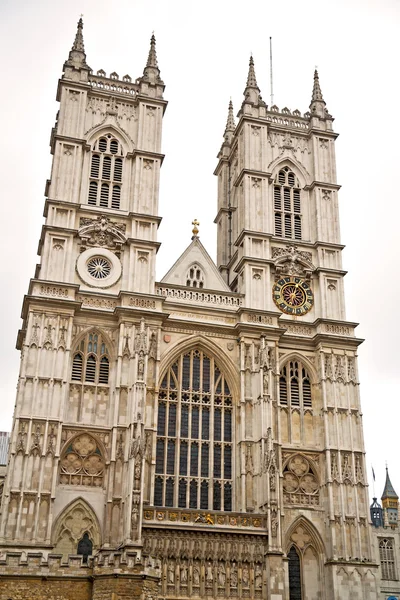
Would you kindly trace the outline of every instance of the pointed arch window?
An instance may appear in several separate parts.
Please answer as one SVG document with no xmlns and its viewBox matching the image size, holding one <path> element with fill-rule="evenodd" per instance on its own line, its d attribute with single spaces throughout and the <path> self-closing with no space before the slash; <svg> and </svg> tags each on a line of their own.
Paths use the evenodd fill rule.
<svg viewBox="0 0 400 600">
<path fill-rule="evenodd" d="M 290 600 L 302 600 L 301 570 L 300 558 L 294 546 L 292 546 L 288 554 L 289 568 L 289 596 Z"/>
<path fill-rule="evenodd" d="M 293 172 L 287 167 L 283 167 L 279 172 L 275 179 L 273 191 L 274 195 L 274 209 L 275 235 L 281 237 L 298 240 L 302 240 L 302 224 L 301 201 L 301 191 L 299 181 Z"/>
<path fill-rule="evenodd" d="M 224 375 L 215 360 L 199 350 L 192 350 L 181 355 L 168 370 L 161 383 L 158 404 L 156 465 L 155 469 L 154 506 L 171 506 L 207 510 L 232 510 L 232 396 Z"/>
<path fill-rule="evenodd" d="M 88 204 L 90 205 L 119 210 L 121 201 L 121 190 L 123 163 L 123 152 L 122 145 L 111 134 L 107 134 L 96 141 L 93 147 L 91 159 L 89 188 L 88 197 Z"/>
<path fill-rule="evenodd" d="M 87 335 L 85 339 L 81 341 L 73 357 L 71 377 L 72 382 L 76 382 L 109 385 L 109 355 L 107 347 L 100 333 L 92 332 Z"/>
<path fill-rule="evenodd" d="M 281 406 L 298 407 L 303 409 L 312 408 L 311 384 L 309 375 L 304 365 L 299 361 L 295 360 L 287 363 L 281 370 L 279 386 L 280 388 L 280 402 Z"/>
<path fill-rule="evenodd" d="M 394 551 L 394 544 L 392 538 L 384 538 L 379 540 L 379 552 L 381 568 L 382 575 L 382 579 L 387 580 L 396 580 L 395 560 Z"/>
</svg>

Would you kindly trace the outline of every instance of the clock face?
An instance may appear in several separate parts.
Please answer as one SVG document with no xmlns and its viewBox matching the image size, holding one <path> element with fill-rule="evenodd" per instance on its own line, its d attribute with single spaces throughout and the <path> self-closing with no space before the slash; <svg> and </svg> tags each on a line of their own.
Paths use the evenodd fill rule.
<svg viewBox="0 0 400 600">
<path fill-rule="evenodd" d="M 285 313 L 295 315 L 304 315 L 313 307 L 313 293 L 308 283 L 303 279 L 299 277 L 293 277 L 287 276 L 281 278 L 274 284 L 273 291 L 273 298 L 275 303 L 280 310 Z"/>
</svg>

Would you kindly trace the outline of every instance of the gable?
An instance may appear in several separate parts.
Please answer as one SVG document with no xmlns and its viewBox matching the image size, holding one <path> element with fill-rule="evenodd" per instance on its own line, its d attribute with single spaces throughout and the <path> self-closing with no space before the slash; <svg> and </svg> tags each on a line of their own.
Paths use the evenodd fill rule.
<svg viewBox="0 0 400 600">
<path fill-rule="evenodd" d="M 160 283 L 164 284 L 177 285 L 199 289 L 204 289 L 227 292 L 231 291 L 224 281 L 212 259 L 198 238 L 194 237 L 192 242 L 162 279 Z"/>
</svg>

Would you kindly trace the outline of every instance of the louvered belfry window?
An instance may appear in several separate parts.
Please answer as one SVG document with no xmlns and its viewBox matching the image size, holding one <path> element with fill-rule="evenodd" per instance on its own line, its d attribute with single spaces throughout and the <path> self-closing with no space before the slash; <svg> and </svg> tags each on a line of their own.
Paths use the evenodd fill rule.
<svg viewBox="0 0 400 600">
<path fill-rule="evenodd" d="M 275 230 L 275 235 L 281 237 L 298 240 L 302 240 L 302 222 L 300 190 L 300 185 L 298 179 L 288 167 L 284 167 L 278 174 L 275 180 L 273 191 L 274 195 L 274 208 Z"/>
<path fill-rule="evenodd" d="M 88 204 L 105 208 L 120 209 L 123 161 L 123 150 L 121 145 L 111 134 L 107 134 L 96 141 L 94 145 L 91 158 L 89 190 L 88 193 Z"/>
<path fill-rule="evenodd" d="M 98 384 L 104 384 L 108 385 L 109 379 L 109 357 L 107 347 L 100 334 L 95 332 L 90 332 L 87 336 L 80 344 L 73 357 L 71 380 L 75 382 Z"/>
<path fill-rule="evenodd" d="M 283 406 L 297 407 L 305 409 L 308 408 L 312 408 L 311 387 L 310 378 L 306 369 L 301 362 L 296 360 L 297 361 L 290 361 L 282 368 L 280 376 L 280 404 Z"/>
<path fill-rule="evenodd" d="M 158 407 L 156 459 L 154 494 L 154 505 L 207 510 L 232 511 L 232 397 L 227 381 L 214 359 L 199 350 L 192 350 L 180 356 L 168 370 L 163 379 L 160 387 Z"/>
</svg>

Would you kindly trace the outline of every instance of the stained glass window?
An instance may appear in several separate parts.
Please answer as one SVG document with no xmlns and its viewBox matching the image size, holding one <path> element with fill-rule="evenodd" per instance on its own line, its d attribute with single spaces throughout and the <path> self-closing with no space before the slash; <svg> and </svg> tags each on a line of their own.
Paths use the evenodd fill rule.
<svg viewBox="0 0 400 600">
<path fill-rule="evenodd" d="M 197 350 L 191 350 L 178 358 L 163 377 L 160 387 L 158 410 L 156 472 L 154 494 L 154 505 L 159 506 L 177 506 L 181 508 L 200 508 L 206 510 L 232 510 L 232 398 L 228 384 L 223 374 L 212 358 Z"/>
</svg>

